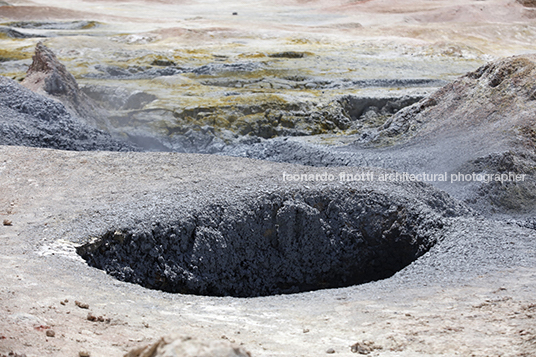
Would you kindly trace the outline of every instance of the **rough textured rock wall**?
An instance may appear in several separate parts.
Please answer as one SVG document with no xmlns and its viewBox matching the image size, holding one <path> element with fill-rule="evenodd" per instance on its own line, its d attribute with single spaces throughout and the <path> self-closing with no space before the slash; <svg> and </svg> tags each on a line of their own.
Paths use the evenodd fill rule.
<svg viewBox="0 0 536 357">
<path fill-rule="evenodd" d="M 201 205 L 172 221 L 156 223 L 146 228 L 128 227 L 110 231 L 94 243 L 79 248 L 79 253 L 93 266 L 103 269 L 118 279 L 165 291 L 222 296 L 259 296 L 347 286 L 388 277 L 404 267 L 423 254 L 441 238 L 446 216 L 468 214 L 466 209 L 454 203 L 448 196 L 430 192 L 430 187 L 416 185 L 415 191 L 407 197 L 358 187 L 354 189 L 299 190 L 252 197 L 240 197 L 232 204 L 225 202 Z"/>
</svg>

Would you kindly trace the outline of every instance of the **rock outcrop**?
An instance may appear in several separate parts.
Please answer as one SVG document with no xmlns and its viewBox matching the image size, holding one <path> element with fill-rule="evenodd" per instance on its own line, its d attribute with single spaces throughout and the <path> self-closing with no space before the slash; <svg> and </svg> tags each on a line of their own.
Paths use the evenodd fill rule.
<svg viewBox="0 0 536 357">
<path fill-rule="evenodd" d="M 12 145 L 50 148 L 68 150 L 95 150 L 128 151 L 136 150 L 132 145 L 115 139 L 109 134 L 87 124 L 70 113 L 63 104 L 55 100 L 33 92 L 10 79 L 0 76 L 0 145 Z"/>
<path fill-rule="evenodd" d="M 525 175 L 523 180 L 518 182 L 484 182 L 480 184 L 473 182 L 463 184 L 475 185 L 472 189 L 463 189 L 463 199 L 481 212 L 494 213 L 502 212 L 531 214 L 536 208 L 536 182 L 534 176 L 536 159 L 536 55 L 524 55 L 501 59 L 487 64 L 465 75 L 412 106 L 403 109 L 386 122 L 372 141 L 383 146 L 396 145 L 392 148 L 401 146 L 419 148 L 423 151 L 436 152 L 431 160 L 445 163 L 442 169 L 455 173 L 476 174 L 514 174 Z"/>
<path fill-rule="evenodd" d="M 80 90 L 77 82 L 74 77 L 58 59 L 54 53 L 41 42 L 36 45 L 35 54 L 33 57 L 33 61 L 28 70 L 26 78 L 22 81 L 22 85 L 35 92 L 49 96 L 62 102 L 71 113 L 85 120 L 88 124 L 105 130 L 109 130 L 109 126 L 106 111 L 98 106 L 93 100 Z"/>
<path fill-rule="evenodd" d="M 468 131 L 477 134 L 484 142 L 499 141 L 508 145 L 520 146 L 533 149 L 536 147 L 536 119 L 534 115 L 536 109 L 536 55 L 526 55 L 506 58 L 489 63 L 445 86 L 437 92 L 415 104 L 400 111 L 385 123 L 379 132 L 378 142 L 401 141 L 415 140 L 415 138 L 433 138 L 449 135 L 459 135 L 462 139 Z"/>
</svg>

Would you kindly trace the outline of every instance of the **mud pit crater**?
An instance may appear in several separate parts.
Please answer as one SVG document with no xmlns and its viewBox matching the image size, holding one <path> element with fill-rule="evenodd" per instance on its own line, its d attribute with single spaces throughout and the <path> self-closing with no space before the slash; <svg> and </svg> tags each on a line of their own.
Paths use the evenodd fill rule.
<svg viewBox="0 0 536 357">
<path fill-rule="evenodd" d="M 167 292 L 214 296 L 252 297 L 294 293 L 329 288 L 345 287 L 390 277 L 425 253 L 441 238 L 444 225 L 443 217 L 425 206 L 392 201 L 389 194 L 342 189 L 326 191 L 299 191 L 281 194 L 266 194 L 254 200 L 236 205 L 212 203 L 189 213 L 179 215 L 177 220 L 166 222 L 154 222 L 142 228 L 111 229 L 105 234 L 78 248 L 77 253 L 91 266 L 102 270 L 120 280 Z"/>
</svg>

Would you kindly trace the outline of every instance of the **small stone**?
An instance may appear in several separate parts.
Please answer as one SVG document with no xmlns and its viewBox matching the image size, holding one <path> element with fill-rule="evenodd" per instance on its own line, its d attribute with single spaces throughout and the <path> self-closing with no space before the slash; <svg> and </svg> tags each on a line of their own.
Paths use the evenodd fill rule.
<svg viewBox="0 0 536 357">
<path fill-rule="evenodd" d="M 102 322 L 106 321 L 105 320 L 103 316 L 98 316 L 97 319 L 97 321 Z"/>
<path fill-rule="evenodd" d="M 332 348 L 330 348 L 325 352 L 328 354 L 334 354 L 335 352 L 336 351 Z"/>
<path fill-rule="evenodd" d="M 4 219 L 3 221 L 3 225 L 6 226 L 12 226 L 12 221 L 8 219 Z"/>
<path fill-rule="evenodd" d="M 75 305 L 79 307 L 80 308 L 85 309 L 89 309 L 89 305 L 88 304 L 77 301 L 75 301 Z"/>
<path fill-rule="evenodd" d="M 351 346 L 351 352 L 366 355 L 370 353 L 371 352 L 370 348 L 369 348 L 363 344 L 357 343 L 355 343 L 355 344 Z"/>
<path fill-rule="evenodd" d="M 311 331 L 308 329 L 303 329 L 303 333 L 307 333 Z"/>
<path fill-rule="evenodd" d="M 51 330 L 47 330 L 46 332 L 46 336 L 49 337 L 55 337 L 55 331 Z"/>
<path fill-rule="evenodd" d="M 79 357 L 90 357 L 90 353 L 87 351 L 80 351 L 79 353 Z"/>
<path fill-rule="evenodd" d="M 87 320 L 91 321 L 95 321 L 97 320 L 97 316 L 96 318 L 91 312 L 89 314 L 88 312 L 87 319 Z"/>
</svg>

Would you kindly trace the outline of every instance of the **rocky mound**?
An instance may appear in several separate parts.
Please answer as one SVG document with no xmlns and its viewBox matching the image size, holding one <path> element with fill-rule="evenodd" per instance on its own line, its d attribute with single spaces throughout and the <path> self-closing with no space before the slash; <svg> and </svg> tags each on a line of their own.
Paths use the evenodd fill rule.
<svg viewBox="0 0 536 357">
<path fill-rule="evenodd" d="M 109 134 L 90 126 L 80 119 L 70 113 L 62 103 L 33 92 L 14 81 L 0 76 L 0 145 L 14 145 L 40 147 L 69 150 L 108 150 L 115 151 L 136 150 L 133 146 L 127 143 L 116 140 Z"/>
<path fill-rule="evenodd" d="M 464 182 L 458 193 L 459 197 L 474 205 L 481 211 L 491 213 L 502 212 L 532 214 L 536 208 L 536 184 L 534 176 L 536 164 L 536 85 L 536 55 L 528 55 L 507 58 L 486 64 L 475 71 L 469 73 L 416 104 L 402 110 L 386 122 L 372 140 L 377 145 L 386 146 L 402 142 L 406 145 L 397 144 L 392 148 L 409 147 L 422 150 L 424 158 L 432 152 L 436 161 L 443 164 L 443 170 L 454 173 L 490 175 L 495 174 L 516 174 L 525 175 L 522 181 L 492 182 Z"/>
<path fill-rule="evenodd" d="M 35 92 L 50 96 L 60 101 L 66 106 L 68 110 L 87 121 L 90 125 L 104 129 L 109 129 L 106 111 L 101 108 L 79 88 L 78 84 L 73 76 L 57 58 L 55 54 L 40 41 L 36 46 L 33 62 L 28 69 L 26 77 L 21 84 Z"/>
<path fill-rule="evenodd" d="M 414 136 L 418 138 L 434 138 L 471 131 L 484 143 L 489 144 L 490 138 L 510 146 L 521 147 L 534 150 L 536 146 L 535 119 L 534 114 L 536 107 L 536 55 L 527 55 L 507 58 L 489 63 L 451 83 L 427 98 L 412 106 L 400 111 L 384 124 L 379 133 L 379 141 L 388 138 L 399 138 L 405 141 Z"/>
</svg>

